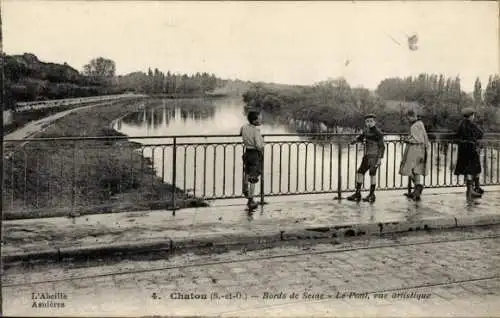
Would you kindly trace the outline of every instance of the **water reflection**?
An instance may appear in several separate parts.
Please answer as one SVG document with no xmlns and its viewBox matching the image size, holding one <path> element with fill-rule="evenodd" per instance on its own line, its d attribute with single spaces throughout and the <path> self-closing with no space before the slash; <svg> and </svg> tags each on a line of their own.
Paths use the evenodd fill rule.
<svg viewBox="0 0 500 318">
<path fill-rule="evenodd" d="M 188 108 L 178 107 L 171 100 L 162 101 L 161 105 L 147 105 L 147 108 L 124 117 L 115 123 L 116 129 L 132 136 L 137 135 L 157 136 L 168 135 L 221 134 L 238 134 L 241 126 L 247 123 L 246 117 L 242 102 L 238 99 L 203 100 L 203 105 Z M 263 134 L 311 133 L 319 135 L 299 138 L 295 140 L 323 140 L 322 133 L 339 133 L 352 134 L 358 132 L 354 129 L 339 127 L 327 127 L 322 123 L 315 123 L 299 120 L 279 118 L 265 111 L 260 129 Z M 142 135 L 134 133 L 142 130 Z"/>
<path fill-rule="evenodd" d="M 150 109 L 141 111 L 127 116 L 117 122 L 117 129 L 121 131 L 123 126 L 137 128 L 143 128 L 149 131 L 162 131 L 166 129 L 172 124 L 180 124 L 185 127 L 190 127 L 194 126 L 198 123 L 214 117 L 215 116 L 215 112 L 214 108 L 202 110 L 193 110 L 189 111 L 178 108 L 171 109 L 168 105 L 157 107 Z"/>
</svg>

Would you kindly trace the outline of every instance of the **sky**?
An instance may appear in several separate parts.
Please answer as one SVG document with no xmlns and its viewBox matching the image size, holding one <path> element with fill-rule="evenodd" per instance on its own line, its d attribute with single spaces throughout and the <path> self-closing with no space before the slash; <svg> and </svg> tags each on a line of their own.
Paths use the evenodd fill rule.
<svg viewBox="0 0 500 318">
<path fill-rule="evenodd" d="M 498 2 L 442 1 L 393 1 L 249 2 L 101 1 L 54 1 L 2 0 L 4 49 L 7 54 L 33 53 L 44 61 L 68 64 L 79 70 L 94 57 L 102 56 L 116 61 L 117 74 L 125 74 L 136 71 L 146 71 L 150 67 L 166 71 L 185 73 L 206 72 L 225 78 L 237 78 L 245 80 L 307 85 L 330 78 L 345 77 L 351 85 L 374 89 L 383 78 L 416 75 L 423 72 L 461 77 L 463 90 L 472 91 L 474 80 L 479 76 L 485 88 L 489 75 L 499 73 L 499 13 Z M 407 35 L 418 34 L 418 51 L 408 50 Z"/>
</svg>

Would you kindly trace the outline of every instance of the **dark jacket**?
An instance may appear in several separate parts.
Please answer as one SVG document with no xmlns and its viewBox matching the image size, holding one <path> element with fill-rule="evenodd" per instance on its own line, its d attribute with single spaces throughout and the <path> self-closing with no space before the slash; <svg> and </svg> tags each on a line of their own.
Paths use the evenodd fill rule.
<svg viewBox="0 0 500 318">
<path fill-rule="evenodd" d="M 479 140 L 483 138 L 483 131 L 474 123 L 468 119 L 464 119 L 461 123 L 455 135 L 455 138 L 458 144 L 458 150 L 457 161 L 455 169 L 455 175 L 475 175 L 481 173 L 481 169 Z"/>
<path fill-rule="evenodd" d="M 363 133 L 356 137 L 356 142 L 365 142 L 365 151 L 364 155 L 375 156 L 379 158 L 384 158 L 385 149 L 384 138 L 382 131 L 376 127 L 372 127 L 363 131 Z"/>
</svg>

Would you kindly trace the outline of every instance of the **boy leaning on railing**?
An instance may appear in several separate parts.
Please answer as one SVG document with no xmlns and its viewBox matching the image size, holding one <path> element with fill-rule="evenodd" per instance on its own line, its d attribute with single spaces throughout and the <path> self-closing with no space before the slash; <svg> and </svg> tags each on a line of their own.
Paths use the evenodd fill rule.
<svg viewBox="0 0 500 318">
<path fill-rule="evenodd" d="M 348 197 L 347 200 L 357 202 L 361 201 L 361 190 L 365 174 L 369 171 L 370 179 L 370 190 L 368 196 L 362 199 L 363 201 L 372 203 L 375 202 L 376 175 L 385 151 L 384 136 L 381 130 L 376 125 L 376 116 L 373 114 L 367 114 L 365 117 L 365 128 L 362 133 L 355 138 L 350 144 L 354 144 L 362 141 L 365 145 L 365 152 L 356 174 L 356 184 L 355 193 Z"/>
<path fill-rule="evenodd" d="M 259 182 L 259 178 L 262 173 L 262 167 L 264 144 L 263 138 L 259 129 L 261 118 L 261 113 L 254 111 L 250 111 L 247 115 L 248 123 L 242 126 L 240 130 L 240 134 L 242 137 L 244 146 L 243 163 L 244 172 L 243 185 L 243 193 L 248 200 L 247 205 L 250 211 L 254 209 L 259 205 L 254 200 L 255 184 Z"/>
</svg>

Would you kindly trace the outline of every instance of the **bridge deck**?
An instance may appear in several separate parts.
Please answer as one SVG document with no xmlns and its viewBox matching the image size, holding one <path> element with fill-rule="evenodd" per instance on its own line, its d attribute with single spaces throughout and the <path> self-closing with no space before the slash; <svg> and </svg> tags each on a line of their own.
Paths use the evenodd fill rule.
<svg viewBox="0 0 500 318">
<path fill-rule="evenodd" d="M 62 217 L 4 221 L 4 236 L 3 255 L 24 254 L 50 249 L 78 249 L 99 246 L 138 244 L 142 242 L 191 240 L 211 238 L 215 241 L 227 240 L 228 242 L 242 236 L 258 238 L 274 233 L 276 234 L 321 227 L 336 227 L 348 224 L 376 225 L 380 222 L 411 222 L 428 221 L 470 223 L 479 218 L 497 222 L 499 218 L 500 186 L 485 187 L 486 192 L 483 198 L 478 200 L 478 205 L 470 206 L 466 204 L 464 189 L 427 189 L 421 202 L 417 203 L 407 200 L 400 191 L 382 192 L 378 194 L 377 201 L 373 204 L 333 200 L 333 195 L 314 195 L 295 197 L 274 197 L 266 199 L 270 203 L 259 208 L 250 216 L 245 210 L 244 200 L 224 201 L 213 202 L 211 207 L 179 210 L 174 217 L 171 211 L 149 211 L 79 216 L 75 218 Z"/>
</svg>

